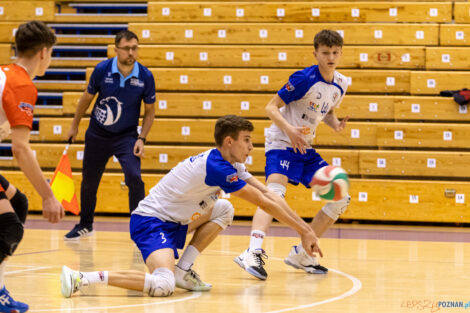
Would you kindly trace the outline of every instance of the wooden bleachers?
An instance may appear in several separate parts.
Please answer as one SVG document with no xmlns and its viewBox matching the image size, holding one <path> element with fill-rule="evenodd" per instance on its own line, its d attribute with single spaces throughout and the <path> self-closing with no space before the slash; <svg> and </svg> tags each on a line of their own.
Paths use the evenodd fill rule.
<svg viewBox="0 0 470 313">
<path fill-rule="evenodd" d="M 470 23 L 470 3 L 466 2 L 455 2 L 454 5 L 454 18 L 456 23 Z"/>
<path fill-rule="evenodd" d="M 306 64 L 311 64 L 313 60 L 313 46 L 269 46 L 245 45 L 241 46 L 231 45 L 218 46 L 204 45 L 142 45 L 139 50 L 139 61 L 149 67 L 264 67 L 283 68 L 302 67 Z M 344 46 L 340 68 L 386 68 L 421 69 L 425 67 L 425 48 L 414 46 Z M 108 45 L 108 57 L 115 57 L 114 45 Z M 226 57 L 231 54 L 231 58 Z"/>
<path fill-rule="evenodd" d="M 145 171 L 169 171 L 180 162 L 189 157 L 207 150 L 213 148 L 213 145 L 203 146 L 187 146 L 149 145 L 145 147 L 145 154 L 142 160 L 142 169 Z M 318 150 L 326 161 L 332 164 L 340 164 L 350 174 L 356 175 L 361 174 L 359 171 L 359 157 L 360 151 L 356 150 L 340 149 L 320 149 Z M 36 156 L 41 167 L 51 169 L 55 168 L 64 150 L 65 144 L 34 143 L 30 146 L 35 152 Z M 264 148 L 256 147 L 252 152 L 247 164 L 250 171 L 256 173 L 264 172 L 265 162 Z M 72 168 L 76 170 L 80 170 L 82 166 L 84 144 L 74 144 L 70 146 L 68 154 Z M 0 166 L 5 167 L 17 167 L 17 164 L 13 157 L 0 157 Z M 107 169 L 113 169 L 120 170 L 120 166 L 116 159 L 112 158 L 107 165 Z M 3 153 L 11 152 L 11 145 L 5 144 L 1 144 L 0 151 Z"/>
<path fill-rule="evenodd" d="M 450 177 L 465 178 L 470 176 L 470 169 L 468 165 L 470 158 L 470 152 L 415 151 L 411 150 L 406 152 L 390 150 L 361 150 L 339 149 L 326 149 L 322 148 L 317 150 L 328 163 L 343 167 L 351 175 L 358 175 L 366 177 L 385 176 L 436 177 Z M 150 145 L 145 148 L 145 154 L 142 160 L 142 170 L 147 171 L 168 171 L 186 158 L 212 148 L 212 146 L 182 146 Z M 62 154 L 65 144 L 51 144 L 35 143 L 30 146 L 35 151 L 40 167 L 54 169 Z M 247 162 L 247 166 L 250 172 L 257 173 L 264 172 L 265 161 L 264 148 L 256 147 Z M 84 144 L 73 144 L 69 150 L 69 158 L 73 169 L 80 170 L 82 166 Z M 18 163 L 12 158 L 1 157 L 0 166 L 5 167 L 16 167 Z M 107 165 L 107 169 L 121 170 L 116 158 L 111 158 Z M 2 146 L 2 152 L 7 147 Z"/>
<path fill-rule="evenodd" d="M 466 124 L 457 124 L 409 123 L 377 123 L 376 134 L 377 146 L 382 147 L 415 147 L 438 148 L 468 148 L 467 144 L 470 133 L 470 125 Z"/>
<path fill-rule="evenodd" d="M 256 146 L 247 164 L 250 171 L 262 175 L 264 168 L 264 131 L 270 124 L 263 109 L 267 102 L 294 71 L 312 64 L 312 36 L 322 28 L 338 30 L 345 40 L 339 71 L 349 78 L 347 97 L 336 111 L 338 117 L 350 116 L 351 120 L 344 132 L 336 133 L 323 123 L 318 129 L 314 144 L 328 163 L 343 166 L 353 178 L 351 189 L 352 203 L 343 218 L 349 219 L 454 222 L 470 220 L 465 197 L 470 189 L 468 163 L 470 156 L 467 142 L 470 134 L 468 107 L 459 107 L 451 98 L 437 97 L 440 90 L 470 87 L 469 60 L 470 13 L 467 2 L 413 1 L 409 2 L 335 1 L 331 2 L 269 1 L 254 4 L 249 1 L 156 1 L 149 2 L 147 17 L 129 17 L 124 21 L 140 38 L 139 61 L 151 69 L 155 77 L 157 89 L 156 120 L 149 135 L 142 164 L 147 189 L 153 186 L 162 174 L 185 158 L 213 146 L 213 130 L 215 118 L 226 113 L 238 114 L 251 118 L 255 125 L 253 137 Z M 79 98 L 87 82 L 38 82 L 38 90 L 62 93 L 62 105 L 55 108 L 39 107 L 35 110 L 40 130 L 31 136 L 40 165 L 49 170 L 55 167 L 65 144 L 64 140 Z M 98 212 L 127 212 L 127 192 L 121 174 L 114 174 L 121 166 L 111 159 L 99 191 L 113 196 L 113 200 L 105 203 L 99 195 Z M 323 205 L 314 199 L 311 190 L 289 187 L 287 201 L 303 216 L 311 216 Z M 121 22 L 114 17 L 74 14 L 64 1 L 61 13 L 47 21 L 53 24 L 82 23 L 96 24 Z M 113 36 L 64 35 L 57 26 L 59 44 L 82 45 L 86 44 L 107 45 L 108 57 L 114 56 Z M 79 187 L 83 138 L 89 119 L 85 117 L 80 126 L 78 143 L 71 146 L 69 154 Z M 13 30 L 20 21 L 4 19 L 0 24 L 0 47 L 5 62 L 13 40 Z M 98 61 L 86 60 L 70 65 L 73 60 L 53 60 L 53 67 L 78 67 L 93 66 Z M 252 215 L 255 208 L 235 199 L 236 215 Z M 16 168 L 16 163 L 7 157 L 0 159 L 0 167 Z M 15 172 L 13 176 L 23 184 L 25 179 Z M 87 79 L 92 71 L 87 68 Z"/>
<path fill-rule="evenodd" d="M 21 23 L 19 22 L 0 22 L 0 43 L 13 43 L 14 41 L 14 33 L 18 27 Z"/>
<path fill-rule="evenodd" d="M 377 175 L 382 176 L 404 176 L 427 177 L 453 177 L 466 178 L 470 176 L 470 169 L 468 166 L 470 159 L 470 152 L 453 152 L 431 151 L 406 151 L 406 154 L 402 151 L 360 151 L 359 156 L 359 171 L 361 175 L 373 176 Z"/>
<path fill-rule="evenodd" d="M 317 150 L 328 163 L 343 167 L 351 175 L 359 175 L 367 177 L 384 176 L 439 177 L 450 177 L 465 178 L 470 176 L 470 169 L 468 165 L 470 158 L 470 152 L 434 151 L 418 151 L 408 150 L 407 152 L 390 150 L 361 150 L 339 149 L 326 149 L 322 148 Z M 145 148 L 145 154 L 142 160 L 142 170 L 147 171 L 168 171 L 186 158 L 212 148 L 212 146 L 184 146 L 150 145 Z M 40 167 L 54 169 L 62 154 L 65 144 L 53 144 L 35 143 L 30 146 L 35 151 Z M 247 166 L 250 172 L 259 173 L 264 172 L 265 161 L 264 148 L 256 147 L 251 154 L 251 158 L 247 162 Z M 82 167 L 84 144 L 73 144 L 69 149 L 69 158 L 73 169 L 78 170 Z M 0 159 L 0 167 L 17 167 L 17 163 L 13 158 L 4 157 Z M 107 165 L 107 169 L 119 170 L 120 166 L 116 159 L 112 158 Z M 9 149 L 3 144 L 0 149 L 4 152 Z"/>
<path fill-rule="evenodd" d="M 432 95 L 439 94 L 440 91 L 445 90 L 456 90 L 469 87 L 470 83 L 470 72 L 460 71 L 417 71 L 415 72 L 411 72 L 410 85 L 410 90 L 411 94 L 425 94 Z"/>
<path fill-rule="evenodd" d="M 351 187 L 350 192 L 352 199 L 347 211 L 343 214 L 341 218 L 350 219 L 402 221 L 458 222 L 465 223 L 470 222 L 470 214 L 466 202 L 460 203 L 462 200 L 461 195 L 468 195 L 470 191 L 470 185 L 464 182 L 446 181 L 402 180 L 358 179 L 351 179 Z M 99 188 L 96 212 L 128 213 L 127 189 L 124 184 L 123 174 L 105 173 Z M 312 217 L 325 203 L 315 200 L 310 189 L 288 186 L 286 198 L 291 207 L 304 217 Z M 3 173 L 15 186 L 21 186 L 30 201 L 31 210 L 40 210 L 41 199 L 20 171 L 4 171 Z M 231 196 L 230 200 L 235 208 L 235 214 L 239 216 L 253 216 L 256 207 L 244 201 Z M 143 174 L 143 178 L 147 191 L 163 176 L 154 174 Z M 80 190 L 81 173 L 74 173 L 74 179 L 78 194 Z M 51 179 L 53 173 L 47 171 L 46 176 Z M 258 177 L 259 181 L 264 181 L 264 177 Z M 105 193 L 107 197 L 102 197 Z"/>
<path fill-rule="evenodd" d="M 466 24 L 442 24 L 439 31 L 440 45 L 443 46 L 470 46 L 470 25 Z"/>
<path fill-rule="evenodd" d="M 449 70 L 470 70 L 470 47 L 428 47 L 425 49 L 426 55 L 426 69 L 431 70 L 440 70 L 444 69 Z"/>
<path fill-rule="evenodd" d="M 436 22 L 443 23 L 452 21 L 452 2 L 432 3 L 402 3 L 398 4 L 391 2 L 304 2 L 272 3 L 268 2 L 255 4 L 239 2 L 156 2 L 150 1 L 148 5 L 148 22 L 155 22 L 363 22 Z"/>
<path fill-rule="evenodd" d="M 279 44 L 312 45 L 312 39 L 317 32 L 325 28 L 336 30 L 342 33 L 346 45 L 437 45 L 439 38 L 439 24 L 409 24 L 405 23 L 397 24 L 373 23 L 291 23 L 287 24 L 279 23 L 219 23 L 215 24 L 211 23 L 129 23 L 129 30 L 133 31 L 139 36 L 141 44 Z"/>
<path fill-rule="evenodd" d="M 388 96 L 366 95 L 347 95 L 339 108 L 334 111 L 339 118 L 349 116 L 358 119 L 387 120 L 419 120 L 470 121 L 470 112 L 461 109 L 452 98 L 419 96 Z M 156 96 L 156 118 L 180 116 L 189 117 L 217 117 L 228 112 L 248 117 L 265 118 L 265 106 L 273 96 L 272 94 L 204 93 L 180 93 L 158 92 Z M 76 104 L 82 92 L 63 92 L 63 106 L 60 114 L 70 115 L 75 114 Z M 89 107 L 88 114 L 91 112 L 92 106 Z"/>
<path fill-rule="evenodd" d="M 402 123 L 380 122 L 349 122 L 346 128 L 341 133 L 337 133 L 323 123 L 317 128 L 317 135 L 314 140 L 314 146 L 343 146 L 366 147 L 394 147 L 429 148 L 465 148 L 470 134 L 470 125 L 446 123 L 439 124 L 435 123 Z M 213 128 L 215 123 L 215 119 L 190 119 L 160 118 L 153 126 L 147 137 L 148 142 L 159 143 L 194 143 L 213 144 Z M 36 140 L 45 141 L 63 141 L 71 123 L 72 118 L 56 118 L 40 117 L 39 122 L 39 133 Z M 255 130 L 252 137 L 255 144 L 264 144 L 264 132 L 271 122 L 267 120 L 253 120 Z M 89 120 L 85 118 L 80 125 L 77 141 L 82 141 Z M 168 136 L 170 132 L 172 136 Z"/>
<path fill-rule="evenodd" d="M 13 52 L 10 44 L 0 44 L 0 63 L 1 65 L 5 65 L 11 63 L 11 58 L 13 54 Z"/>
<path fill-rule="evenodd" d="M 49 91 L 59 91 L 68 90 L 83 91 L 86 87 L 87 86 L 85 81 L 75 81 L 53 80 L 48 81 L 38 80 L 34 80 L 35 85 L 38 90 Z"/>
<path fill-rule="evenodd" d="M 19 1 L 5 0 L 0 2 L 0 15 L 2 21 L 19 21 L 38 20 L 49 21 L 53 20 L 55 7 L 54 1 Z"/>
<path fill-rule="evenodd" d="M 156 89 L 160 91 L 172 90 L 197 91 L 257 91 L 274 92 L 278 90 L 287 82 L 289 75 L 293 73 L 294 69 L 243 69 L 221 68 L 206 69 L 204 68 L 150 68 L 156 80 Z M 410 71 L 404 70 L 343 70 L 341 71 L 345 76 L 350 77 L 348 92 L 365 93 L 402 93 L 409 92 L 410 80 Z M 93 69 L 88 67 L 86 75 L 88 79 Z"/>
</svg>

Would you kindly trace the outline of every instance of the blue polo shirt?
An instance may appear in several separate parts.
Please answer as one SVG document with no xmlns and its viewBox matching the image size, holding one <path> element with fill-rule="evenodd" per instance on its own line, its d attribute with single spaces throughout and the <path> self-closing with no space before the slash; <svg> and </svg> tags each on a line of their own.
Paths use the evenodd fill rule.
<svg viewBox="0 0 470 313">
<path fill-rule="evenodd" d="M 89 130 L 98 135 L 106 137 L 112 137 L 131 132 L 136 132 L 139 121 L 141 102 L 152 104 L 155 102 L 155 83 L 153 75 L 148 69 L 139 63 L 135 61 L 133 71 L 125 78 L 119 71 L 117 65 L 117 56 L 110 59 L 100 62 L 95 68 L 91 76 L 87 90 L 91 94 L 99 93 L 91 115 Z"/>
</svg>

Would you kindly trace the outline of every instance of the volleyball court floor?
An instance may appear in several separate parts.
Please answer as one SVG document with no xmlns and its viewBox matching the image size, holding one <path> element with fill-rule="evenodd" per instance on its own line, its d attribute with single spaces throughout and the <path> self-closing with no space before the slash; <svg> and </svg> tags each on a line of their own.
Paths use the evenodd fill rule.
<svg viewBox="0 0 470 313">
<path fill-rule="evenodd" d="M 470 279 L 470 231 L 464 228 L 436 227 L 344 225 L 338 224 L 333 226 L 319 242 L 325 255 L 320 263 L 330 269 L 327 275 L 308 274 L 285 265 L 283 261 L 292 245 L 300 242 L 293 231 L 283 226 L 273 226 L 268 234 L 264 246 L 269 257 L 266 261 L 267 281 L 260 281 L 242 270 L 232 259 L 249 246 L 250 223 L 236 222 L 219 236 L 198 258 L 193 267 L 200 275 L 203 280 L 213 285 L 211 292 L 193 292 L 177 289 L 173 296 L 165 298 L 152 298 L 137 292 L 102 286 L 86 288 L 68 300 L 60 295 L 60 273 L 62 264 L 83 271 L 132 269 L 145 270 L 141 255 L 129 237 L 127 218 L 97 218 L 94 236 L 75 242 L 64 242 L 62 236 L 73 227 L 75 221 L 69 218 L 57 225 L 52 225 L 33 215 L 27 222 L 25 236 L 15 255 L 9 261 L 6 268 L 6 284 L 15 299 L 30 304 L 30 312 L 83 312 L 130 313 L 231 312 L 251 313 L 310 312 L 465 312 L 465 304 L 470 309 L 469 283 Z"/>
</svg>

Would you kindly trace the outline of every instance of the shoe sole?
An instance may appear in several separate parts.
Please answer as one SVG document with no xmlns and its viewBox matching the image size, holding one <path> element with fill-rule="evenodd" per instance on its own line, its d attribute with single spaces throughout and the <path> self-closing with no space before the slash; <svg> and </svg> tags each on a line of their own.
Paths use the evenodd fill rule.
<svg viewBox="0 0 470 313">
<path fill-rule="evenodd" d="M 300 266 L 296 264 L 292 263 L 287 259 L 286 260 L 285 258 L 284 263 L 297 269 L 303 270 L 308 273 L 311 274 L 327 274 L 327 272 L 317 270 L 309 271 L 305 269 L 305 267 Z"/>
<path fill-rule="evenodd" d="M 80 238 L 90 237 L 90 236 L 94 235 L 94 231 L 90 231 L 92 232 L 89 232 L 83 235 L 81 235 L 77 237 L 72 238 L 68 238 L 64 236 L 64 241 L 76 241 L 80 240 Z"/>
<path fill-rule="evenodd" d="M 60 279 L 61 283 L 61 291 L 62 295 L 66 298 L 70 298 L 71 296 L 71 292 L 73 287 L 72 284 L 71 273 L 70 275 L 71 270 L 67 267 L 63 265 Z"/>
<path fill-rule="evenodd" d="M 253 276 L 261 280 L 265 280 L 267 279 L 267 275 L 266 277 L 261 275 L 256 271 L 250 268 L 246 269 L 243 264 L 242 260 L 239 259 L 239 257 L 235 257 L 237 258 L 234 258 L 234 262 L 238 264 L 240 267 Z"/>
</svg>

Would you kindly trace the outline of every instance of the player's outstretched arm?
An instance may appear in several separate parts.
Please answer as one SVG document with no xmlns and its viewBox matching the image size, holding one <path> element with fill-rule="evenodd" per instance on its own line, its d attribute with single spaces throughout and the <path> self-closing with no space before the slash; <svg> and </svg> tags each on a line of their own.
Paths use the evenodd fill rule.
<svg viewBox="0 0 470 313">
<path fill-rule="evenodd" d="M 78 129 L 80 122 L 82 118 L 85 114 L 89 107 L 94 97 L 94 95 L 89 93 L 85 90 L 78 102 L 76 110 L 72 124 L 69 130 L 67 136 L 67 140 L 72 137 L 72 142 L 74 142 L 76 137 L 78 133 Z"/>
<path fill-rule="evenodd" d="M 313 231 L 287 204 L 281 197 L 276 198 L 274 193 L 271 194 L 263 184 L 254 182 L 255 178 L 251 178 L 247 180 L 247 184 L 241 189 L 232 193 L 234 195 L 250 202 L 256 205 L 283 223 L 289 226 L 299 233 L 304 249 L 311 255 L 317 253 L 323 256 L 320 248 L 318 245 L 318 239 Z M 265 190 L 265 193 L 261 192 Z"/>
<path fill-rule="evenodd" d="M 29 143 L 30 129 L 25 126 L 16 126 L 11 129 L 12 151 L 17 161 L 20 168 L 42 198 L 43 202 L 43 216 L 52 223 L 57 223 L 64 217 L 64 209 L 55 197 L 40 168 L 38 163 L 30 147 Z"/>
</svg>

